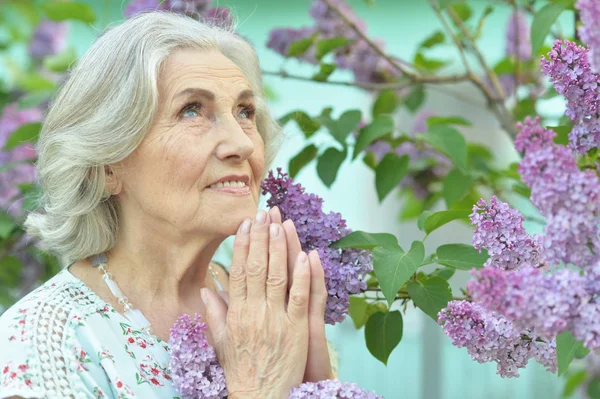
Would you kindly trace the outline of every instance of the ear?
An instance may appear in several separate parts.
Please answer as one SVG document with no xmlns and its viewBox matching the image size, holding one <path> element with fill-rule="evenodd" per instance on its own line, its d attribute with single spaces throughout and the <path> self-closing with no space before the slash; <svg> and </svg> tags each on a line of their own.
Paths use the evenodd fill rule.
<svg viewBox="0 0 600 399">
<path fill-rule="evenodd" d="M 122 182 L 117 173 L 117 169 L 110 165 L 105 165 L 104 169 L 105 173 L 105 189 L 109 194 L 111 196 L 117 195 L 121 192 L 122 188 Z"/>
</svg>

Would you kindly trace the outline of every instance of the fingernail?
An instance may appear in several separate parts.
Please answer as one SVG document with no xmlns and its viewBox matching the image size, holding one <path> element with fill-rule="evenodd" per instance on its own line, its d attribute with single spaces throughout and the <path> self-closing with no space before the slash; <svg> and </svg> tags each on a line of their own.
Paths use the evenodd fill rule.
<svg viewBox="0 0 600 399">
<path fill-rule="evenodd" d="M 306 263 L 307 259 L 307 256 L 305 252 L 303 251 L 301 251 L 298 255 L 297 260 L 299 264 L 301 264 Z"/>
<path fill-rule="evenodd" d="M 256 216 L 255 222 L 256 220 L 257 225 L 261 225 L 265 222 L 266 218 L 266 212 L 263 210 L 259 210 Z"/>
<path fill-rule="evenodd" d="M 208 303 L 207 291 L 206 293 L 207 289 L 205 288 L 201 288 L 201 298 L 203 302 L 205 307 L 206 307 L 208 306 L 207 301 Z"/>
<path fill-rule="evenodd" d="M 251 223 L 250 219 L 246 218 L 242 223 L 239 228 L 238 231 L 238 233 L 244 234 L 248 234 L 250 230 L 250 227 Z"/>
<path fill-rule="evenodd" d="M 270 226 L 270 237 L 273 238 L 277 237 L 278 236 L 280 232 L 280 228 L 278 224 L 274 223 L 273 222 Z"/>
</svg>

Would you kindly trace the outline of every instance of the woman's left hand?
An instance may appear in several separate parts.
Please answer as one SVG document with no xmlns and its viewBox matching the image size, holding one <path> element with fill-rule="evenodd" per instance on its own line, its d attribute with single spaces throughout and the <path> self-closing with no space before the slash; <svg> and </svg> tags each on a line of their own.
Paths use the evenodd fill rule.
<svg viewBox="0 0 600 399">
<path fill-rule="evenodd" d="M 334 378 L 328 348 L 325 330 L 324 313 L 328 296 L 325 284 L 324 271 L 317 251 L 313 250 L 308 255 L 311 271 L 311 275 L 320 277 L 312 280 L 309 307 L 309 345 L 307 362 L 303 382 L 315 382 Z M 273 223 L 281 223 L 286 234 L 288 250 L 288 290 L 292 283 L 293 270 L 298 253 L 302 250 L 295 226 L 290 219 L 282 223 L 279 208 L 275 207 L 268 212 Z"/>
</svg>

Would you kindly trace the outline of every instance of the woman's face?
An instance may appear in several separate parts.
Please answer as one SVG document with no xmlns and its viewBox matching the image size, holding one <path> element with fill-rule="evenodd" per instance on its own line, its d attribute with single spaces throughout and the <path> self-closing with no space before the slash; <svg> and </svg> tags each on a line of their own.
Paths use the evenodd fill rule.
<svg viewBox="0 0 600 399">
<path fill-rule="evenodd" d="M 133 154 L 123 161 L 122 188 L 119 196 L 122 212 L 141 213 L 161 225 L 167 224 L 178 232 L 193 232 L 210 235 L 232 235 L 245 217 L 253 217 L 257 209 L 260 189 L 260 181 L 264 168 L 264 143 L 257 129 L 255 117 L 255 103 L 250 85 L 240 69 L 222 53 L 186 49 L 174 52 L 167 60 L 159 76 L 159 103 L 156 116 L 150 131 Z"/>
</svg>

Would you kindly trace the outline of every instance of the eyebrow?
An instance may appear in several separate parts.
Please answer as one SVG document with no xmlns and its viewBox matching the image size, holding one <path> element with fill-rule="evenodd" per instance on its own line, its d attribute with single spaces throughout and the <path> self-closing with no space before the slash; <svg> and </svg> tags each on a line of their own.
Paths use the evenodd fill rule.
<svg viewBox="0 0 600 399">
<path fill-rule="evenodd" d="M 215 97 L 214 93 L 210 91 L 205 89 L 195 88 L 186 88 L 175 95 L 174 98 L 185 96 L 199 96 L 204 98 L 210 101 L 214 101 Z M 237 101 L 241 101 L 249 99 L 254 97 L 252 90 L 247 89 L 240 92 L 238 96 Z"/>
</svg>

